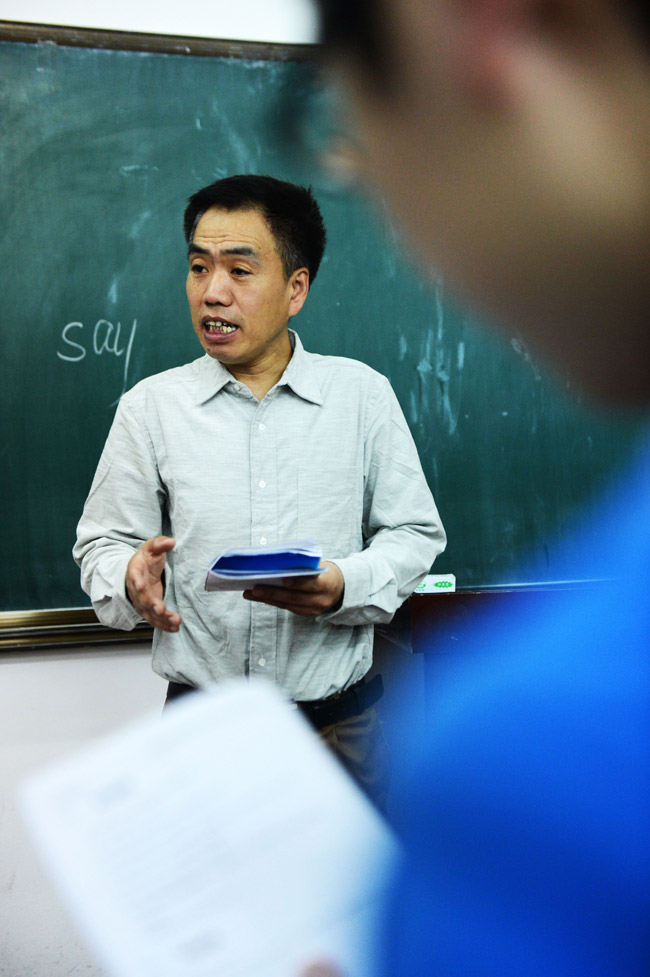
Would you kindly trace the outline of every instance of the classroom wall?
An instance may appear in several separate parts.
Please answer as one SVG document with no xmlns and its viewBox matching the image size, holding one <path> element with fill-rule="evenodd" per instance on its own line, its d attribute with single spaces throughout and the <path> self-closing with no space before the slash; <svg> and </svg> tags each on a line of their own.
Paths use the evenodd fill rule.
<svg viewBox="0 0 650 977">
<path fill-rule="evenodd" d="M 101 971 L 96 968 L 61 907 L 23 831 L 15 801 L 17 785 L 33 770 L 73 752 L 105 733 L 149 710 L 161 711 L 166 684 L 151 671 L 149 645 L 141 642 L 116 646 L 89 646 L 72 649 L 0 653 L 0 950 L 0 974 L 4 977 L 60 977 L 82 973 L 86 977 L 99 977 Z"/>
<path fill-rule="evenodd" d="M 191 5 L 160 3 L 155 0 L 139 0 L 138 4 L 129 0 L 99 0 L 90 4 L 81 0 L 3 0 L 0 19 L 23 22 L 164 34 L 282 43 L 313 43 L 317 32 L 315 10 L 310 0 L 249 0 L 244 4 L 235 4 L 228 0 L 193 0 Z"/>
<path fill-rule="evenodd" d="M 67 754 L 147 710 L 161 708 L 165 684 L 151 672 L 149 647 L 139 643 L 100 648 L 96 646 L 37 652 L 0 652 L 0 927 L 0 976 L 5 977 L 60 977 L 69 976 L 100 977 L 101 971 L 95 966 L 61 908 L 23 832 L 14 801 L 16 785 L 26 774 L 51 760 Z M 196 0 L 190 7 L 149 1 L 115 0 L 90 4 L 66 0 L 4 0 L 1 16 L 4 20 L 194 36 L 207 36 L 282 43 L 308 43 L 316 37 L 313 10 L 307 0 L 252 0 L 241 6 L 218 0 Z"/>
</svg>

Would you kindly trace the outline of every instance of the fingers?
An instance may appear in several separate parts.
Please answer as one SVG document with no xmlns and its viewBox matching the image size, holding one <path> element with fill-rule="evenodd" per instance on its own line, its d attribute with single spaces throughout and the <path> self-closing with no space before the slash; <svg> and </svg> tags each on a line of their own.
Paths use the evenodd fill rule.
<svg viewBox="0 0 650 977">
<path fill-rule="evenodd" d="M 178 632 L 182 621 L 178 613 L 168 610 L 163 601 L 151 603 L 143 602 L 140 606 L 134 605 L 142 617 L 155 628 L 168 632 Z"/>
<path fill-rule="evenodd" d="M 161 630 L 172 632 L 178 631 L 181 623 L 180 615 L 167 609 L 163 599 L 163 575 L 167 554 L 175 545 L 175 539 L 161 536 L 147 540 L 134 554 L 127 567 L 125 583 L 127 595 L 137 612 L 152 626 Z"/>
<path fill-rule="evenodd" d="M 145 551 L 149 551 L 151 554 L 156 556 L 171 551 L 175 545 L 175 538 L 164 536 L 159 536 L 145 541 L 142 547 Z"/>
<path fill-rule="evenodd" d="M 311 594 L 293 590 L 289 588 L 262 586 L 257 586 L 251 591 L 244 591 L 243 595 L 245 599 L 266 604 L 291 611 L 304 616 L 317 616 L 329 609 L 330 601 L 321 594 Z"/>
<path fill-rule="evenodd" d="M 153 627 L 162 631 L 173 633 L 180 631 L 181 618 L 179 614 L 168 609 L 163 604 L 152 607 L 143 606 L 140 612 L 141 616 Z"/>
<path fill-rule="evenodd" d="M 341 601 L 344 588 L 344 577 L 335 563 L 322 563 L 330 568 L 328 572 L 310 577 L 284 578 L 281 585 L 257 585 L 251 590 L 244 591 L 244 599 L 265 603 L 304 616 L 317 616 L 330 610 Z"/>
<path fill-rule="evenodd" d="M 168 609 L 165 604 L 161 599 L 152 599 L 145 594 L 142 599 L 131 597 L 131 602 L 142 618 L 146 621 L 153 627 L 166 632 L 176 632 L 180 629 L 181 619 L 179 614 Z"/>
</svg>

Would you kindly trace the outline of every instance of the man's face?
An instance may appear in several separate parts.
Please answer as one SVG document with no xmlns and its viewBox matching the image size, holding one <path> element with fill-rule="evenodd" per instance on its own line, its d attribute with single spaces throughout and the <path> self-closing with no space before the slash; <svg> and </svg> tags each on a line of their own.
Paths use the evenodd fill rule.
<svg viewBox="0 0 650 977">
<path fill-rule="evenodd" d="M 306 269 L 297 270 L 287 279 L 271 232 L 261 214 L 255 210 L 233 211 L 210 209 L 198 221 L 189 250 L 189 267 L 186 289 L 194 329 L 204 350 L 234 373 L 241 371 L 253 373 L 276 368 L 282 369 L 291 356 L 287 325 L 289 318 L 297 313 L 304 302 L 309 279 Z"/>
</svg>

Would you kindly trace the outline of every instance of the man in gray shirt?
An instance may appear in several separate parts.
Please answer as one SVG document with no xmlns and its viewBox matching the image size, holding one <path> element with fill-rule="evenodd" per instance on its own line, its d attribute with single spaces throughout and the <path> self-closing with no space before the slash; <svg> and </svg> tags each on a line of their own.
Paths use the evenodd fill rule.
<svg viewBox="0 0 650 977">
<path fill-rule="evenodd" d="M 325 231 L 318 205 L 308 190 L 266 176 L 234 176 L 205 187 L 191 197 L 184 216 L 189 262 L 187 293 L 194 330 L 207 356 L 142 381 L 121 399 L 79 526 L 74 555 L 82 570 L 82 584 L 103 624 L 128 630 L 144 619 L 154 627 L 153 668 L 170 683 L 169 697 L 237 675 L 261 675 L 274 680 L 309 718 L 364 788 L 376 798 L 380 789 L 383 743 L 373 703 L 381 692 L 363 680 L 372 663 L 373 624 L 389 621 L 445 546 L 445 535 L 402 412 L 387 380 L 359 361 L 307 353 L 288 322 L 303 307 L 325 246 Z M 327 572 L 308 578 L 287 578 L 281 586 L 259 585 L 243 593 L 204 591 L 206 570 L 218 552 L 230 546 L 269 545 L 312 536 L 322 544 Z"/>
</svg>

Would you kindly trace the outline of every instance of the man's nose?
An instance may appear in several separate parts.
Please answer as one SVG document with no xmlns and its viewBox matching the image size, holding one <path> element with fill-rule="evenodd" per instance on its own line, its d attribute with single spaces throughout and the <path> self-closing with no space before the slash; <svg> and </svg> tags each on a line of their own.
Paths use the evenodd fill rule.
<svg viewBox="0 0 650 977">
<path fill-rule="evenodd" d="M 222 270 L 217 269 L 209 276 L 204 294 L 204 300 L 207 305 L 229 305 L 232 299 L 232 296 L 229 285 L 229 278 L 227 272 Z"/>
</svg>

